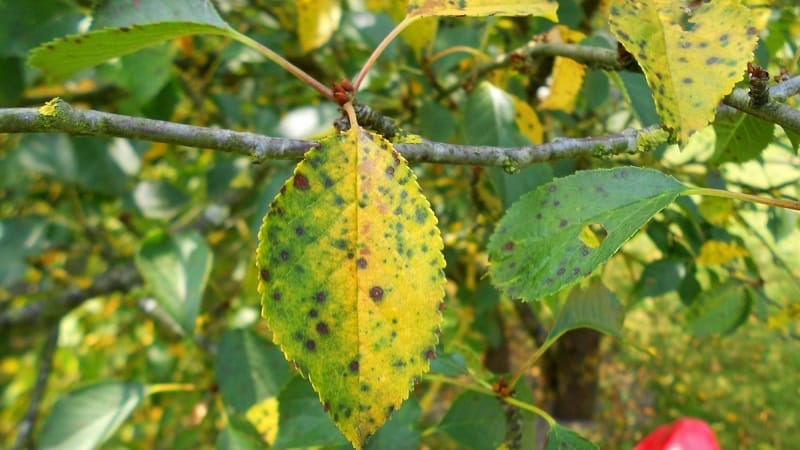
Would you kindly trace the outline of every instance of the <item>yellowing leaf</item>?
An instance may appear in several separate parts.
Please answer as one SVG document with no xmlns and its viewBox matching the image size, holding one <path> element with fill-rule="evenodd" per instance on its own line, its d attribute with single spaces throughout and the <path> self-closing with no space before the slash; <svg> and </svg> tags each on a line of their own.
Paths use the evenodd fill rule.
<svg viewBox="0 0 800 450">
<path fill-rule="evenodd" d="M 531 0 L 527 1 L 501 0 L 461 0 L 457 2 L 450 0 L 410 0 L 408 6 L 408 16 L 413 17 L 438 16 L 486 16 L 490 15 L 523 16 L 527 15 L 540 16 L 558 22 L 556 12 L 559 4 L 554 0 Z"/>
<path fill-rule="evenodd" d="M 410 25 L 402 32 L 400 36 L 414 51 L 418 56 L 422 55 L 424 50 L 428 48 L 433 42 L 438 29 L 438 20 L 434 18 L 429 18 L 416 21 Z M 386 0 L 367 0 L 367 8 L 373 11 L 385 12 L 397 22 L 401 21 L 406 15 L 408 1 Z"/>
<path fill-rule="evenodd" d="M 444 293 L 442 242 L 437 221 L 405 160 L 383 138 L 356 127 L 323 141 L 319 148 L 309 151 L 272 203 L 260 230 L 257 263 L 260 270 L 259 290 L 263 311 L 273 333 L 273 340 L 310 381 L 337 426 L 356 448 L 360 448 L 403 402 L 417 378 L 429 369 L 442 319 L 439 309 Z"/>
<path fill-rule="evenodd" d="M 563 57 L 555 57 L 549 96 L 537 107 L 541 110 L 560 110 L 568 113 L 572 113 L 585 76 L 586 68 L 583 64 L 578 63 L 571 59 Z M 578 31 L 571 30 L 563 25 L 559 25 L 548 34 L 551 42 L 576 43 L 581 41 L 586 35 Z"/>
<path fill-rule="evenodd" d="M 651 90 L 662 122 L 676 132 L 680 143 L 685 143 L 690 135 L 703 127 L 713 118 L 719 102 L 743 76 L 747 62 L 751 60 L 757 39 L 757 29 L 753 25 L 753 13 L 736 0 L 719 0 L 703 4 L 690 14 L 686 29 L 682 28 L 683 14 L 682 3 L 671 0 L 645 0 L 641 1 L 613 0 L 609 11 L 609 24 L 611 30 L 628 51 L 633 54 L 644 72 Z"/>
<path fill-rule="evenodd" d="M 703 265 L 710 266 L 723 264 L 735 258 L 749 255 L 747 250 L 734 243 L 713 241 L 707 241 L 701 246 L 700 254 L 697 259 L 697 263 Z"/>
<path fill-rule="evenodd" d="M 278 400 L 276 397 L 269 397 L 249 408 L 246 413 L 246 417 L 253 425 L 262 437 L 264 441 L 271 445 L 274 443 L 277 434 L 279 421 Z"/>
<path fill-rule="evenodd" d="M 514 120 L 519 129 L 520 133 L 528 139 L 533 144 L 541 144 L 543 141 L 543 127 L 536 113 L 531 106 L 527 103 L 514 96 L 509 94 L 514 107 Z"/>
<path fill-rule="evenodd" d="M 338 27 L 342 12 L 341 5 L 339 0 L 298 0 L 297 4 L 298 24 L 297 30 L 300 48 L 303 53 L 310 51 L 323 45 L 327 42 Z"/>
</svg>

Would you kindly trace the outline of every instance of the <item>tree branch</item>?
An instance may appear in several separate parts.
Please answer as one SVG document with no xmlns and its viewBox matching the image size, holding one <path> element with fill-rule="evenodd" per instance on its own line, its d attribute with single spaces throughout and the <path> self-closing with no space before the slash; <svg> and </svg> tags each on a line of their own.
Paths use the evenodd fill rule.
<svg viewBox="0 0 800 450">
<path fill-rule="evenodd" d="M 300 159 L 306 151 L 318 145 L 318 142 L 269 137 L 252 133 L 206 128 L 90 110 L 82 110 L 74 108 L 62 100 L 55 99 L 41 108 L 22 108 L 0 109 L 0 132 L 10 133 L 63 132 L 71 134 L 133 138 L 193 147 L 206 148 L 249 156 L 255 163 L 279 159 Z M 657 132 L 656 128 L 642 130 L 627 130 L 623 133 L 601 137 L 579 138 L 562 138 L 546 144 L 511 148 L 450 144 L 424 140 L 420 143 L 399 143 L 394 146 L 410 161 L 511 167 L 522 167 L 539 162 L 583 156 L 604 156 L 641 151 L 666 141 L 666 134 Z"/>
</svg>

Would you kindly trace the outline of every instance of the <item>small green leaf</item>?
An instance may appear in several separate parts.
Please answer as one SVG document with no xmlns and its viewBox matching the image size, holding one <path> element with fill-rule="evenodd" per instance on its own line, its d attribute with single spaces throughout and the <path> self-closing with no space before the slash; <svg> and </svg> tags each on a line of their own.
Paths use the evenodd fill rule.
<svg viewBox="0 0 800 450">
<path fill-rule="evenodd" d="M 685 313 L 685 317 L 689 331 L 696 336 L 706 336 L 730 332 L 740 325 L 749 315 L 752 302 L 747 290 L 738 282 L 730 281 L 721 286 L 703 292 L 694 299 Z"/>
<path fill-rule="evenodd" d="M 155 297 L 164 309 L 188 336 L 193 334 L 196 318 L 202 302 L 202 297 L 212 265 L 213 254 L 203 238 L 197 233 L 192 232 L 174 237 L 162 232 L 149 237 L 143 241 L 136 256 L 136 264 L 143 278 Z"/>
<path fill-rule="evenodd" d="M 721 0 L 700 4 L 688 17 L 680 3 L 669 0 L 650 0 L 640 1 L 616 0 L 611 3 L 608 18 L 610 29 L 627 50 L 633 54 L 645 74 L 663 124 L 675 130 L 679 143 L 684 144 L 691 134 L 704 127 L 712 120 L 719 102 L 743 76 L 746 63 L 752 60 L 758 31 L 754 24 L 752 12 L 737 0 Z M 684 21 L 689 23 L 682 27 Z"/>
<path fill-rule="evenodd" d="M 515 113 L 513 98 L 504 91 L 490 83 L 485 81 L 479 84 L 471 94 L 465 105 L 463 128 L 468 143 L 475 145 L 489 145 L 509 147 L 529 144 L 528 140 L 521 134 L 515 120 Z"/>
<path fill-rule="evenodd" d="M 545 450 L 598 450 L 598 447 L 594 444 L 588 441 L 575 432 L 558 424 L 554 424 L 548 432 Z"/>
<path fill-rule="evenodd" d="M 266 444 L 250 422 L 235 415 L 228 415 L 228 423 L 218 437 L 216 443 L 216 450 L 258 450 L 266 448 Z"/>
<path fill-rule="evenodd" d="M 103 382 L 83 387 L 63 395 L 57 401 L 39 434 L 38 448 L 73 450 L 96 448 L 112 435 L 140 403 L 145 395 L 145 386 L 134 382 Z"/>
<path fill-rule="evenodd" d="M 337 428 L 329 416 L 325 413 L 317 395 L 306 380 L 300 377 L 294 377 L 286 386 L 279 396 L 279 414 L 280 420 L 273 448 L 280 449 L 295 448 L 318 447 L 322 446 L 331 447 L 347 445 L 347 440 Z"/>
<path fill-rule="evenodd" d="M 218 345 L 215 368 L 217 381 L 226 404 L 239 414 L 244 414 L 251 406 L 268 397 L 277 396 L 289 378 L 289 369 L 279 349 L 267 341 L 248 330 L 238 329 L 236 330 L 227 330 L 223 335 Z"/>
<path fill-rule="evenodd" d="M 227 28 L 228 24 L 220 17 L 211 0 L 171 0 L 167 2 L 160 0 L 103 0 L 93 13 L 92 28 L 97 30 L 108 27 L 119 27 L 140 24 L 164 22 L 190 22 L 207 24 L 221 28 Z"/>
<path fill-rule="evenodd" d="M 489 242 L 490 270 L 494 285 L 512 297 L 530 301 L 554 293 L 587 275 L 613 255 L 636 231 L 654 215 L 669 204 L 687 188 L 671 177 L 654 170 L 631 167 L 621 167 L 613 169 L 585 171 L 542 185 L 524 196 L 508 210 L 499 223 Z M 590 248 L 579 239 L 585 226 L 595 227 L 607 234 L 598 247 Z"/>
<path fill-rule="evenodd" d="M 800 134 L 794 132 L 790 130 L 784 128 L 785 133 L 787 136 L 795 153 L 797 153 L 798 149 L 799 147 L 800 149 Z"/>
<path fill-rule="evenodd" d="M 506 422 L 504 413 L 500 403 L 495 397 L 472 391 L 466 391 L 457 397 L 453 402 L 438 428 L 447 434 L 461 446 L 475 450 L 494 450 L 503 442 Z"/>
<path fill-rule="evenodd" d="M 656 297 L 671 291 L 678 289 L 682 281 L 686 276 L 686 265 L 684 261 L 674 258 L 667 258 L 654 261 L 646 265 L 641 274 L 634 289 L 634 294 L 636 298 L 650 297 Z"/>
<path fill-rule="evenodd" d="M 546 339 L 548 341 L 557 339 L 567 331 L 579 328 L 590 328 L 609 335 L 619 337 L 624 319 L 624 309 L 614 294 L 605 287 L 601 281 L 596 279 L 591 282 L 586 288 L 575 288 L 570 293 Z"/>
<path fill-rule="evenodd" d="M 409 0 L 407 9 L 409 17 L 442 16 L 488 16 L 492 15 L 511 16 L 525 16 L 530 15 L 543 17 L 555 22 L 559 21 L 556 14 L 558 3 L 554 0 L 531 0 L 522 2 L 513 0 L 462 0 L 458 2 L 447 0 Z"/>
<path fill-rule="evenodd" d="M 739 113 L 717 120 L 713 125 L 716 137 L 714 153 L 711 158 L 710 162 L 717 164 L 730 161 L 741 163 L 759 157 L 764 149 L 769 145 L 773 138 L 775 124 L 748 114 Z"/>
</svg>

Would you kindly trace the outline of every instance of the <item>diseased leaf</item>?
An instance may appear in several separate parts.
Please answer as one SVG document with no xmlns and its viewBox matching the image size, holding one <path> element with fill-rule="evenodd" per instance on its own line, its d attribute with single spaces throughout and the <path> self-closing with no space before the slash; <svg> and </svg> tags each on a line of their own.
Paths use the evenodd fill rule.
<svg viewBox="0 0 800 450">
<path fill-rule="evenodd" d="M 37 448 L 74 450 L 95 448 L 111 436 L 141 402 L 145 395 L 145 386 L 134 382 L 103 382 L 83 387 L 62 395 L 55 404 L 39 434 Z"/>
<path fill-rule="evenodd" d="M 193 334 L 195 323 L 202 301 L 202 297 L 212 266 L 213 254 L 202 236 L 194 232 L 173 236 L 163 233 L 154 234 L 142 242 L 135 259 L 137 267 L 154 296 L 169 315 L 188 336 Z"/>
<path fill-rule="evenodd" d="M 453 402 L 438 428 L 449 435 L 462 447 L 477 450 L 494 450 L 502 443 L 505 432 L 506 419 L 500 403 L 497 398 L 473 391 L 466 391 L 460 395 Z"/>
<path fill-rule="evenodd" d="M 257 262 L 261 278 L 259 284 L 264 314 L 273 332 L 273 340 L 310 380 L 335 422 L 356 448 L 360 448 L 407 396 L 416 378 L 430 369 L 428 360 L 433 357 L 441 318 L 439 310 L 444 292 L 442 243 L 436 219 L 405 160 L 383 138 L 355 127 L 323 141 L 319 148 L 309 151 L 273 202 L 260 230 Z"/>
<path fill-rule="evenodd" d="M 304 53 L 308 52 L 325 44 L 338 28 L 342 13 L 341 4 L 339 0 L 297 0 L 297 7 L 298 22 L 297 29 L 300 50 Z"/>
<path fill-rule="evenodd" d="M 543 141 L 544 128 L 537 114 L 529 104 L 521 100 L 515 96 L 508 94 L 511 100 L 514 108 L 514 120 L 521 134 L 533 144 L 541 144 Z"/>
<path fill-rule="evenodd" d="M 618 337 L 624 320 L 624 309 L 615 295 L 606 288 L 600 280 L 594 280 L 585 289 L 573 289 L 559 312 L 555 323 L 548 334 L 547 340 L 557 339 L 569 330 L 580 328 L 590 328 L 609 335 Z"/>
<path fill-rule="evenodd" d="M 255 428 L 263 440 L 270 445 L 274 444 L 279 428 L 279 406 L 278 397 L 270 397 L 260 402 L 255 404 L 247 410 L 245 415 L 247 419 Z M 318 406 L 314 395 L 313 399 Z"/>
<path fill-rule="evenodd" d="M 410 0 L 407 9 L 409 17 L 440 16 L 486 16 L 493 15 L 516 16 L 525 16 L 530 15 L 543 17 L 555 22 L 559 21 L 556 14 L 558 2 L 554 0 L 531 0 L 523 2 L 511 0 L 464 0 L 457 2 L 446 0 Z"/>
<path fill-rule="evenodd" d="M 737 0 L 720 0 L 702 4 L 685 19 L 682 3 L 671 0 L 649 0 L 641 1 L 613 0 L 609 10 L 609 26 L 615 36 L 635 57 L 645 74 L 663 124 L 675 130 L 679 143 L 685 143 L 691 134 L 704 127 L 713 119 L 718 103 L 743 76 L 746 63 L 752 59 L 757 40 L 757 33 L 752 12 Z M 684 19 L 689 22 L 685 29 L 681 24 Z"/>
<path fill-rule="evenodd" d="M 567 428 L 557 424 L 555 424 L 548 432 L 545 450 L 595 450 L 599 449 L 596 445 L 588 441 L 577 433 Z"/>
<path fill-rule="evenodd" d="M 730 161 L 741 163 L 758 157 L 773 139 L 775 124 L 748 114 L 738 113 L 733 116 L 720 119 L 714 122 L 713 126 L 716 136 L 714 153 L 710 162 L 717 164 Z"/>
<path fill-rule="evenodd" d="M 98 8 L 97 18 L 93 28 L 106 27 L 113 27 L 81 34 L 66 36 L 41 45 L 32 51 L 28 63 L 42 69 L 54 79 L 63 79 L 79 70 L 97 65 L 110 59 L 131 53 L 161 42 L 185 35 L 200 34 L 223 35 L 233 36 L 237 33 L 220 17 L 209 0 L 175 0 L 167 3 L 159 0 L 141 0 L 136 2 L 112 0 Z"/>
<path fill-rule="evenodd" d="M 613 255 L 635 232 L 655 214 L 669 204 L 686 188 L 676 180 L 655 170 L 630 167 L 621 167 L 616 169 L 584 171 L 541 186 L 525 195 L 509 209 L 499 223 L 489 242 L 490 272 L 495 286 L 503 290 L 511 297 L 531 301 L 553 293 L 587 275 Z M 598 247 L 590 248 L 579 238 L 585 226 L 593 226 L 608 233 Z"/>
</svg>

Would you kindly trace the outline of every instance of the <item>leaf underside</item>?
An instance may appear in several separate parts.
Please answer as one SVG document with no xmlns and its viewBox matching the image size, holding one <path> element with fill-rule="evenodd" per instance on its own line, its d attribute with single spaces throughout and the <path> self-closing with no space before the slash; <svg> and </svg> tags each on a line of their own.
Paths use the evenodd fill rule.
<svg viewBox="0 0 800 450">
<path fill-rule="evenodd" d="M 509 209 L 498 225 L 489 242 L 490 271 L 494 285 L 512 297 L 528 301 L 537 300 L 578 281 L 608 259 L 643 225 L 654 215 L 669 204 L 686 188 L 675 179 L 658 171 L 633 167 L 621 167 L 609 170 L 583 171 L 541 186 L 525 195 Z M 580 237 L 590 225 L 602 229 L 608 234 L 598 245 L 590 244 Z"/>
<path fill-rule="evenodd" d="M 753 25 L 753 13 L 737 0 L 720 0 L 703 4 L 692 12 L 685 27 L 681 25 L 685 13 L 681 3 L 670 0 L 654 0 L 640 1 L 614 0 L 609 10 L 609 26 L 614 35 L 635 57 L 644 72 L 662 122 L 676 131 L 680 143 L 685 143 L 689 136 L 709 123 L 713 119 L 718 103 L 743 76 L 747 62 L 751 60 L 757 40 L 757 30 Z"/>
<path fill-rule="evenodd" d="M 440 305 L 444 294 L 443 245 L 435 217 L 405 160 L 383 138 L 356 128 L 323 141 L 318 149 L 310 150 L 274 200 L 260 230 L 257 263 L 260 270 L 259 290 L 264 312 L 272 330 L 274 341 L 310 380 L 337 426 L 358 449 L 405 399 L 417 378 L 429 369 L 429 359 L 433 357 L 441 320 Z"/>
</svg>

